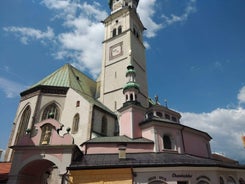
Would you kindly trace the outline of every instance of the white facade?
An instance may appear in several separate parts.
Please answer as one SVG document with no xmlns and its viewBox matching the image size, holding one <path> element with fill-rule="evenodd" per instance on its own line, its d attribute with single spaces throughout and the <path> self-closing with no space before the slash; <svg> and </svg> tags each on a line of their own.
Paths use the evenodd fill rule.
<svg viewBox="0 0 245 184">
<path fill-rule="evenodd" d="M 148 106 L 148 90 L 146 70 L 145 48 L 143 44 L 143 40 L 142 35 L 145 28 L 142 24 L 135 9 L 134 8 L 130 9 L 126 7 L 120 9 L 113 13 L 104 21 L 105 27 L 105 35 L 103 45 L 102 72 L 101 70 L 101 85 L 100 96 L 99 100 L 113 111 L 115 111 L 120 108 L 121 108 L 125 99 L 123 95 L 122 90 L 127 81 L 125 75 L 127 71 L 127 66 L 131 64 L 134 66 L 137 74 L 137 78 L 136 79 L 140 86 L 141 90 L 139 94 L 138 99 L 141 104 L 146 107 Z M 122 3 L 120 0 L 113 3 Z"/>
</svg>

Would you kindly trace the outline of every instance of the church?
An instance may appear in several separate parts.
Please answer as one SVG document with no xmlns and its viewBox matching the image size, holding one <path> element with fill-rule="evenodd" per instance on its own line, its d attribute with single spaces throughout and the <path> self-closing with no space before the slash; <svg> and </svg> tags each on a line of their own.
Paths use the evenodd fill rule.
<svg viewBox="0 0 245 184">
<path fill-rule="evenodd" d="M 232 159 L 211 152 L 210 141 L 212 137 L 206 132 L 181 124 L 181 114 L 165 106 L 160 104 L 157 96 L 153 99 L 149 98 L 148 91 L 145 49 L 143 42 L 143 33 L 146 29 L 142 23 L 137 12 L 138 0 L 109 0 L 108 4 L 112 13 L 102 22 L 106 28 L 103 43 L 101 72 L 96 81 L 90 78 L 70 64 L 66 64 L 21 93 L 21 96 L 4 160 L 11 164 L 10 170 L 6 177 L 0 183 L 19 184 L 44 184 L 48 183 L 75 184 L 87 183 L 92 184 L 116 184 L 120 183 L 129 184 L 245 184 L 245 166 Z M 0 162 L 0 167 L 4 166 Z"/>
</svg>

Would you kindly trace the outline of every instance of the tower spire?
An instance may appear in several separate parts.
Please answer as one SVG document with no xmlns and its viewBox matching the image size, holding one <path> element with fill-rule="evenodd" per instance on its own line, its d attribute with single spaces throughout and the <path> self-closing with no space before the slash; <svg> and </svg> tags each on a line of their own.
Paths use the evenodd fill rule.
<svg viewBox="0 0 245 184">
<path fill-rule="evenodd" d="M 135 79 L 136 75 L 136 72 L 133 65 L 131 63 L 127 68 L 126 77 L 128 81 L 124 87 L 123 89 L 123 93 L 125 96 L 126 102 L 123 104 L 126 105 L 124 104 L 130 102 L 134 102 L 138 104 L 140 103 L 137 100 L 137 96 L 140 90 L 139 85 L 136 81 Z"/>
</svg>

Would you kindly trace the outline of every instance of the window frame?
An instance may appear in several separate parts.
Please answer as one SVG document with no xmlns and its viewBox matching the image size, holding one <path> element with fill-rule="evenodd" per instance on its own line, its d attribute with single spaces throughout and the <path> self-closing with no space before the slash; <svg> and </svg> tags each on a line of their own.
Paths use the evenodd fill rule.
<svg viewBox="0 0 245 184">
<path fill-rule="evenodd" d="M 72 134 L 76 134 L 78 132 L 79 128 L 80 121 L 80 117 L 79 113 L 76 113 L 73 118 L 72 131 L 71 132 Z"/>
</svg>

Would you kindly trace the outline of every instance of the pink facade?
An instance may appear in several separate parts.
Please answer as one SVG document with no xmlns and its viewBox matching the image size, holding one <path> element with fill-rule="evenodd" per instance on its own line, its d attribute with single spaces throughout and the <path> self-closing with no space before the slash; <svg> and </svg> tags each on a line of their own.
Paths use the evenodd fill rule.
<svg viewBox="0 0 245 184">
<path fill-rule="evenodd" d="M 104 142 L 90 142 L 84 144 L 86 154 L 114 153 L 118 153 L 118 149 L 122 144 L 125 145 L 126 151 L 128 153 L 162 152 L 173 152 L 183 154 L 185 153 L 197 156 L 203 157 L 210 158 L 211 152 L 209 142 L 211 138 L 208 134 L 185 126 L 179 123 L 180 116 L 178 113 L 168 109 L 159 105 L 158 104 L 154 110 L 154 106 L 150 109 L 156 114 L 160 114 L 156 112 L 160 112 L 163 114 L 168 113 L 173 117 L 177 117 L 176 121 L 163 117 L 161 118 L 153 116 L 154 117 L 146 117 L 145 114 L 147 114 L 147 109 L 141 107 L 135 104 L 128 104 L 119 110 L 121 114 L 120 115 L 119 123 L 120 127 L 120 136 L 125 136 L 132 140 L 131 141 L 122 143 L 113 141 L 108 143 Z M 148 144 L 144 142 L 140 143 L 136 141 L 136 138 L 142 138 L 149 141 Z M 151 140 L 152 144 L 149 144 Z"/>
<path fill-rule="evenodd" d="M 71 135 L 67 134 L 62 135 L 62 136 L 58 134 L 57 130 L 59 130 L 62 126 L 59 122 L 54 119 L 47 119 L 43 121 L 36 124 L 35 125 L 35 131 L 37 132 L 35 136 L 30 136 L 31 132 L 26 134 L 25 136 L 18 141 L 17 145 L 40 145 L 42 136 L 45 136 L 45 132 L 43 132 L 42 127 L 44 127 L 46 125 L 50 125 L 51 129 L 46 132 L 51 135 L 47 135 L 49 139 L 49 145 L 68 145 L 73 144 L 73 139 Z M 48 132 L 49 131 L 51 132 Z"/>
<path fill-rule="evenodd" d="M 72 154 L 76 148 L 73 143 L 73 139 L 71 135 L 67 133 L 61 136 L 59 132 L 62 126 L 59 122 L 54 119 L 47 119 L 39 123 L 35 124 L 34 132 L 27 131 L 25 135 L 19 139 L 18 143 L 11 148 L 15 150 L 15 155 L 13 159 L 9 179 L 9 183 L 24 183 L 22 184 L 30 183 L 30 179 L 32 184 L 38 183 L 42 183 L 46 180 L 45 175 L 43 171 L 50 172 L 56 169 L 59 175 L 59 176 L 54 179 L 55 183 L 61 183 L 62 178 L 61 176 L 66 173 L 66 168 L 70 163 L 72 159 Z"/>
<path fill-rule="evenodd" d="M 185 131 L 183 131 L 183 135 L 185 151 L 186 153 L 200 156 L 205 157 L 210 157 L 211 153 L 210 146 L 209 144 L 210 138 L 208 138 L 205 136 L 201 135 L 201 133 L 194 132 L 189 130 Z"/>
<path fill-rule="evenodd" d="M 144 112 L 138 107 L 133 109 L 131 105 L 130 107 L 126 109 L 122 108 L 124 111 L 121 112 L 120 121 L 119 119 L 120 127 L 120 132 L 119 130 L 120 135 L 124 135 L 129 137 L 132 138 L 137 138 L 142 137 L 142 132 L 140 127 L 139 126 L 139 122 L 143 121 L 144 119 Z"/>
<path fill-rule="evenodd" d="M 95 154 L 102 153 L 104 154 L 117 153 L 119 152 L 120 144 L 104 143 L 106 144 L 91 144 L 93 145 L 87 144 L 86 147 L 86 151 L 85 149 L 86 154 Z M 127 144 L 126 148 L 126 152 L 129 153 L 136 153 L 143 152 L 141 153 L 148 152 L 152 152 L 153 150 L 153 144 Z"/>
</svg>

